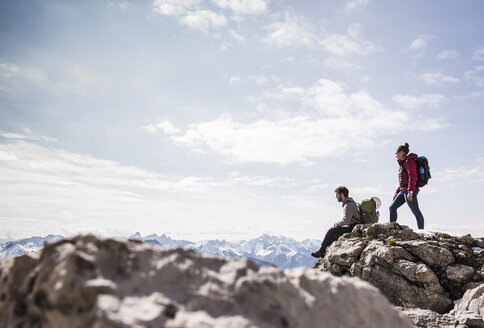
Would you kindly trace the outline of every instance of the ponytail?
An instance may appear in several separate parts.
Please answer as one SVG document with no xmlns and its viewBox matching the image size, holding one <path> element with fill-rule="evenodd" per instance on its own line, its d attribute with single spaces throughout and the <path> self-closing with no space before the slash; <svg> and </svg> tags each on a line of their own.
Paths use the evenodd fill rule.
<svg viewBox="0 0 484 328">
<path fill-rule="evenodd" d="M 410 144 L 406 143 L 403 145 L 398 146 L 397 151 L 398 152 L 402 151 L 407 155 L 409 152 L 409 145 Z"/>
</svg>

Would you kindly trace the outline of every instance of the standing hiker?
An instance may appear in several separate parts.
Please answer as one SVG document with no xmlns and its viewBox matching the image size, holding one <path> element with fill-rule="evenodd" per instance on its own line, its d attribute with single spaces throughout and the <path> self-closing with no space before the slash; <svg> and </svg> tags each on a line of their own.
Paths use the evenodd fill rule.
<svg viewBox="0 0 484 328">
<path fill-rule="evenodd" d="M 399 180 L 399 186 L 397 189 L 393 198 L 393 202 L 390 207 L 390 222 L 396 222 L 397 218 L 397 209 L 406 202 L 415 216 L 417 221 L 418 229 L 424 229 L 424 218 L 419 208 L 417 197 L 419 190 L 417 186 L 417 166 L 415 160 L 418 156 L 413 153 L 409 153 L 409 146 L 407 142 L 403 145 L 397 147 L 395 154 L 400 167 L 398 174 Z"/>
<path fill-rule="evenodd" d="M 349 192 L 347 188 L 343 186 L 339 186 L 335 191 L 337 200 L 342 203 L 343 211 L 343 220 L 338 222 L 331 228 L 327 232 L 319 250 L 310 254 L 315 258 L 324 257 L 324 255 L 326 248 L 339 238 L 342 234 L 352 231 L 357 224 L 361 223 L 360 219 L 360 215 L 359 211 L 358 206 L 352 198 L 348 197 Z"/>
</svg>

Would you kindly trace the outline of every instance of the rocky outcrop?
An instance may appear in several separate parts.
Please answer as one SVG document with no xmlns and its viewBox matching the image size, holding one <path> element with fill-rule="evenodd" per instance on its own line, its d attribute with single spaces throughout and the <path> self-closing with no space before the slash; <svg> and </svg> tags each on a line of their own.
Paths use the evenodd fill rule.
<svg viewBox="0 0 484 328">
<path fill-rule="evenodd" d="M 416 233 L 407 227 L 394 223 L 355 226 L 352 232 L 344 235 L 327 249 L 325 256 L 315 267 L 338 276 L 352 276 L 359 277 L 377 287 L 387 298 L 392 304 L 406 308 L 416 308 L 430 310 L 441 314 L 446 313 L 453 309 L 453 300 L 462 298 L 466 290 L 475 288 L 484 282 L 484 251 L 484 239 L 475 239 L 469 235 L 461 237 L 452 237 L 446 234 L 422 235 Z"/>
<path fill-rule="evenodd" d="M 103 239 L 93 236 L 79 236 L 53 243 L 49 243 L 39 252 L 0 260 L 0 327 L 236 327 L 413 327 L 411 321 L 402 313 L 394 309 L 375 287 L 356 278 L 340 278 L 315 270 L 302 268 L 285 270 L 272 266 L 261 267 L 247 259 L 225 259 L 198 254 L 192 250 L 181 249 L 165 250 L 158 246 L 124 239 Z"/>
</svg>

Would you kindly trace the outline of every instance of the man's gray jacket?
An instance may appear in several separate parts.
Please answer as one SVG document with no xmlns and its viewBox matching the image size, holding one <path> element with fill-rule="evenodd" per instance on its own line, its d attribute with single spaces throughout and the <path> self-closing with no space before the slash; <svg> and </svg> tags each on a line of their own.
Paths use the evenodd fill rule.
<svg viewBox="0 0 484 328">
<path fill-rule="evenodd" d="M 359 224 L 361 223 L 360 219 L 360 215 L 358 206 L 352 198 L 348 197 L 343 201 L 342 208 L 343 206 L 343 220 L 335 224 L 334 227 L 349 225 Z"/>
</svg>

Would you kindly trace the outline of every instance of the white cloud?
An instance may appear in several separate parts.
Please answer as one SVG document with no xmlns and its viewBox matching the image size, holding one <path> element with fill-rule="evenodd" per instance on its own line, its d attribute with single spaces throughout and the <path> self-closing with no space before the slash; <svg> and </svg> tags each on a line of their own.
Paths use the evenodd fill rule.
<svg viewBox="0 0 484 328">
<path fill-rule="evenodd" d="M 152 8 L 155 13 L 162 15 L 172 16 L 185 14 L 189 11 L 196 10 L 199 6 L 199 5 L 202 0 L 155 0 L 153 3 Z"/>
<path fill-rule="evenodd" d="M 440 52 L 437 57 L 440 59 L 453 59 L 459 57 L 460 55 L 457 51 L 453 50 L 443 50 L 445 51 Z"/>
<path fill-rule="evenodd" d="M 237 15 L 248 15 L 259 14 L 263 13 L 267 10 L 268 6 L 268 1 L 262 0 L 212 0 L 212 2 L 216 4 L 221 8 L 225 9 L 229 9 Z"/>
<path fill-rule="evenodd" d="M 466 79 L 475 83 L 477 87 L 481 88 L 484 87 L 484 66 L 478 66 L 473 69 L 474 70 L 469 70 L 465 72 L 465 77 Z"/>
<path fill-rule="evenodd" d="M 245 42 L 246 40 L 246 38 L 235 31 L 234 30 L 230 30 L 229 32 L 232 37 L 238 42 L 241 43 L 241 42 Z"/>
<path fill-rule="evenodd" d="M 242 79 L 238 76 L 231 76 L 229 80 L 230 85 L 231 84 L 234 84 L 240 82 Z"/>
<path fill-rule="evenodd" d="M 368 55 L 377 52 L 378 48 L 371 42 L 359 39 L 361 32 L 361 27 L 358 23 L 353 25 L 349 26 L 347 34 L 328 33 L 324 33 L 319 40 L 319 45 L 323 47 L 323 49 L 333 55 L 340 56 L 363 55 Z"/>
<path fill-rule="evenodd" d="M 64 80 L 59 83 L 62 86 L 73 90 L 81 94 L 87 95 L 89 91 L 93 89 L 100 90 L 106 89 L 110 87 L 112 83 L 110 77 L 97 70 L 78 64 L 71 64 L 66 67 L 65 71 L 67 79 Z"/>
<path fill-rule="evenodd" d="M 33 134 L 29 129 L 24 129 L 25 134 L 13 133 L 5 132 L 0 130 L 0 136 L 7 139 L 25 140 L 40 141 L 48 142 L 52 142 L 54 143 L 59 141 L 57 139 L 45 136 L 37 135 Z"/>
<path fill-rule="evenodd" d="M 142 128 L 150 134 L 156 133 L 157 131 L 161 131 L 165 134 L 168 135 L 172 135 L 177 133 L 181 131 L 172 125 L 170 121 L 166 120 L 153 124 L 150 124 Z"/>
<path fill-rule="evenodd" d="M 368 55 L 378 51 L 378 47 L 368 41 L 360 39 L 361 31 L 361 25 L 357 24 L 350 25 L 347 30 L 347 34 L 330 33 L 325 31 L 321 33 L 314 32 L 315 28 L 311 25 L 306 23 L 303 17 L 294 17 L 287 13 L 285 13 L 283 22 L 277 22 L 264 27 L 270 33 L 263 39 L 267 44 L 279 47 L 283 47 L 301 45 L 313 48 L 318 48 L 329 53 L 335 57 L 334 61 L 339 60 L 338 56 L 364 55 Z"/>
<path fill-rule="evenodd" d="M 300 17 L 294 17 L 287 13 L 285 13 L 283 22 L 277 22 L 266 26 L 265 29 L 270 33 L 263 39 L 267 44 L 279 47 L 283 47 L 297 45 L 304 45 L 308 46 L 314 43 L 316 38 L 312 31 L 312 27 L 304 21 L 304 18 Z"/>
<path fill-rule="evenodd" d="M 473 60 L 484 60 L 484 47 L 481 46 L 474 50 L 472 57 Z"/>
<path fill-rule="evenodd" d="M 408 49 L 410 52 L 416 56 L 422 56 L 426 54 L 428 47 L 428 42 L 434 38 L 432 35 L 418 35 L 416 39 L 412 42 Z"/>
<path fill-rule="evenodd" d="M 2 201 L 0 212 L 1 238 L 9 233 L 23 237 L 40 234 L 55 233 L 69 234 L 83 232 L 91 232 L 112 235 L 113 229 L 126 235 L 138 230 L 143 233 L 162 232 L 185 236 L 191 234 L 200 235 L 202 231 L 213 230 L 208 238 L 220 233 L 224 238 L 228 235 L 220 230 L 237 230 L 254 238 L 265 231 L 274 231 L 273 221 L 284 222 L 285 227 L 278 230 L 281 235 L 296 232 L 302 236 L 309 234 L 293 220 L 296 214 L 316 219 L 322 211 L 320 204 L 309 197 L 295 201 L 287 200 L 281 203 L 281 196 L 275 195 L 280 192 L 298 194 L 294 187 L 301 186 L 301 182 L 291 177 L 275 176 L 244 176 L 240 174 L 233 174 L 220 178 L 193 176 L 173 176 L 122 165 L 117 162 L 45 147 L 23 141 L 0 143 L 0 197 Z"/>
<path fill-rule="evenodd" d="M 347 94 L 345 86 L 330 80 L 320 80 L 311 87 L 289 94 L 294 99 L 299 99 L 302 106 L 312 110 L 313 114 L 297 114 L 286 118 L 262 119 L 251 122 L 238 122 L 229 115 L 224 115 L 214 121 L 192 124 L 183 133 L 168 136 L 172 141 L 193 151 L 203 152 L 214 151 L 222 154 L 230 161 L 236 163 L 256 162 L 284 164 L 295 163 L 311 163 L 314 158 L 337 156 L 356 148 L 375 147 L 377 138 L 382 136 L 400 132 L 409 128 L 406 122 L 410 121 L 410 115 L 404 112 L 386 110 L 384 105 L 363 91 Z M 439 119 L 422 119 L 418 130 L 436 130 L 444 126 Z M 274 100 L 282 99 L 278 92 Z"/>
<path fill-rule="evenodd" d="M 181 22 L 189 27 L 193 29 L 197 29 L 199 30 L 206 31 L 210 28 L 220 28 L 227 25 L 227 20 L 225 16 L 221 15 L 209 10 L 199 10 L 197 11 L 188 13 L 183 17 L 181 18 Z"/>
<path fill-rule="evenodd" d="M 459 82 L 459 79 L 454 77 L 448 76 L 446 76 L 439 72 L 435 73 L 425 73 L 421 75 L 421 77 L 425 84 L 429 85 L 430 86 L 439 86 L 445 84 L 454 84 Z"/>
<path fill-rule="evenodd" d="M 346 10 L 349 11 L 355 10 L 355 9 L 367 6 L 367 5 L 369 2 L 369 0 L 352 0 L 348 2 L 346 6 Z"/>
<path fill-rule="evenodd" d="M 348 72 L 355 71 L 361 68 L 360 65 L 357 64 L 353 62 L 342 58 L 337 56 L 332 56 L 328 58 L 327 58 L 323 61 L 323 65 L 328 68 L 333 69 L 340 70 Z"/>
<path fill-rule="evenodd" d="M 428 106 L 429 107 L 439 107 L 448 100 L 445 96 L 438 94 L 425 94 L 421 96 L 400 95 L 396 95 L 391 98 L 395 103 L 401 107 L 406 109 L 410 109 L 424 107 Z"/>
<path fill-rule="evenodd" d="M 0 60 L 0 91 L 12 92 L 19 91 L 25 91 L 28 86 L 34 86 L 41 87 L 45 84 L 46 78 L 44 72 L 38 69 L 31 67 L 20 65 L 3 60 Z"/>
</svg>

